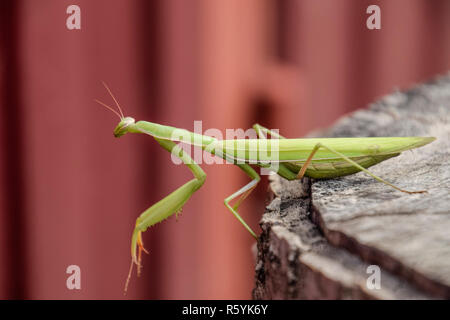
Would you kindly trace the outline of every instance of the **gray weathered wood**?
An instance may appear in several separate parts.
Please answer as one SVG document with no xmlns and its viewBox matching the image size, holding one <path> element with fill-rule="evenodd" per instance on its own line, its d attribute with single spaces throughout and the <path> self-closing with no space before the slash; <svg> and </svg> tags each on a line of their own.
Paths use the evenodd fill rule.
<svg viewBox="0 0 450 320">
<path fill-rule="evenodd" d="M 331 128 L 319 135 L 332 137 L 371 136 L 434 136 L 438 139 L 429 145 L 403 154 L 370 168 L 372 172 L 400 187 L 410 190 L 428 190 L 427 194 L 405 194 L 392 189 L 362 173 L 336 179 L 311 181 L 307 179 L 290 182 L 278 177 L 271 177 L 271 188 L 274 196 L 261 221 L 262 233 L 258 246 L 256 273 L 256 286 L 253 294 L 255 298 L 305 299 L 322 298 L 336 299 L 343 298 L 407 299 L 450 298 L 450 96 L 450 74 L 404 92 L 396 92 L 371 105 L 369 109 L 356 112 L 342 119 Z M 378 265 L 381 269 L 381 289 L 370 289 L 365 285 L 369 276 L 366 272 L 368 265 Z"/>
</svg>

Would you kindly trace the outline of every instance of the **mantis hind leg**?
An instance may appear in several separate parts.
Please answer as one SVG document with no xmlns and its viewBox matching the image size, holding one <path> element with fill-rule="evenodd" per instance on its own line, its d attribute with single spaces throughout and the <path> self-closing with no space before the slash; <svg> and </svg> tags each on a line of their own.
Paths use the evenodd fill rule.
<svg viewBox="0 0 450 320">
<path fill-rule="evenodd" d="M 206 175 L 199 165 L 195 163 L 189 155 L 183 152 L 183 149 L 172 141 L 155 138 L 162 147 L 176 156 L 186 164 L 193 174 L 194 178 L 146 210 L 137 218 L 135 228 L 133 232 L 131 244 L 131 250 L 132 262 L 127 280 L 125 286 L 125 292 L 131 275 L 133 265 L 136 264 L 138 267 L 138 274 L 139 274 L 141 263 L 141 257 L 142 251 L 146 252 L 143 246 L 142 237 L 142 232 L 146 232 L 147 228 L 160 222 L 174 214 L 179 212 L 195 191 L 196 191 L 205 183 Z"/>
<path fill-rule="evenodd" d="M 400 188 L 381 178 L 377 176 L 351 159 L 343 154 L 337 151 L 330 147 L 324 145 L 318 142 L 315 146 L 299 172 L 297 178 L 300 179 L 304 176 L 307 168 L 311 162 L 314 155 L 321 147 L 336 155 L 342 159 L 346 161 L 355 167 L 369 175 L 378 181 L 383 183 L 399 191 L 406 193 L 412 194 L 419 193 L 424 193 L 428 191 L 408 191 Z"/>
<path fill-rule="evenodd" d="M 252 191 L 256 186 L 260 180 L 260 176 L 254 171 L 252 167 L 247 164 L 237 164 L 246 174 L 252 178 L 252 181 L 228 197 L 224 200 L 224 204 L 250 233 L 257 240 L 257 235 L 248 225 L 242 218 L 237 211 L 238 207 L 242 202 Z M 238 197 L 239 197 L 235 205 L 233 207 L 228 203 L 237 197 Z"/>
</svg>

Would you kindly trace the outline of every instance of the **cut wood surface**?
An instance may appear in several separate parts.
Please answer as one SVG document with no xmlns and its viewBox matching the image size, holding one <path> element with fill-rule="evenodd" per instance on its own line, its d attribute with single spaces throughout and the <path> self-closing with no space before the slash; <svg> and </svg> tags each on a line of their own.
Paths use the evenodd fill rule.
<svg viewBox="0 0 450 320">
<path fill-rule="evenodd" d="M 256 274 L 256 285 L 252 295 L 257 299 L 340 299 L 359 298 L 382 299 L 422 299 L 439 298 L 450 299 L 450 78 L 450 74 L 402 92 L 396 92 L 383 98 L 365 110 L 358 111 L 343 118 L 331 128 L 313 136 L 334 137 L 409 136 L 433 136 L 438 139 L 427 146 L 404 153 L 370 168 L 373 173 L 404 189 L 411 190 L 428 190 L 423 194 L 408 194 L 397 191 L 379 182 L 362 172 L 345 177 L 326 180 L 287 181 L 277 176 L 270 176 L 272 199 L 261 220 L 262 233 L 258 243 Z M 380 289 L 372 288 L 367 282 L 372 273 L 368 272 L 369 264 L 380 267 Z"/>
</svg>

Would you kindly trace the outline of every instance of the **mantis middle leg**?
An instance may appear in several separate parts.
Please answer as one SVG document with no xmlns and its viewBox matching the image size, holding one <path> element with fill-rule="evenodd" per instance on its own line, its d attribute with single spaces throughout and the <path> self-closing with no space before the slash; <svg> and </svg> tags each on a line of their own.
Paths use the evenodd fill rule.
<svg viewBox="0 0 450 320">
<path fill-rule="evenodd" d="M 237 210 L 239 206 L 242 202 L 251 192 L 256 186 L 260 180 L 260 176 L 256 172 L 250 165 L 246 164 L 237 164 L 246 174 L 252 178 L 252 181 L 228 197 L 224 200 L 224 204 L 250 233 L 257 240 L 257 236 L 255 233 L 242 218 L 238 213 Z M 238 197 L 239 197 L 236 203 L 232 208 L 228 202 Z"/>
<path fill-rule="evenodd" d="M 255 130 L 258 135 L 259 138 L 262 139 L 267 137 L 263 134 L 269 134 L 273 137 L 281 139 L 285 139 L 285 137 L 281 136 L 281 135 L 274 131 L 264 127 L 256 123 L 256 124 L 253 125 L 253 129 Z"/>
</svg>

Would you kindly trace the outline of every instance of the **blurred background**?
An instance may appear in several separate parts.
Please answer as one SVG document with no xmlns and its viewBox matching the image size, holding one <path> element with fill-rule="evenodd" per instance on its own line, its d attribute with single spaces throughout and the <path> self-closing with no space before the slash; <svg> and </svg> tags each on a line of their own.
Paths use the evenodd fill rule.
<svg viewBox="0 0 450 320">
<path fill-rule="evenodd" d="M 118 121 L 116 116 L 93 102 L 94 98 L 113 104 L 100 82 L 106 80 L 128 116 L 192 130 L 194 120 L 203 120 L 203 129 L 249 128 L 256 121 L 289 137 L 301 137 L 310 131 L 328 126 L 339 117 L 393 91 L 433 77 L 450 69 L 450 0 L 402 0 L 392 1 L 338 0 L 196 0 L 133 1 L 125 0 L 24 0 L 0 2 L 0 298 L 51 299 L 231 299 L 250 298 L 254 280 L 253 239 L 225 208 L 222 200 L 248 182 L 246 175 L 232 165 L 202 166 L 208 175 L 205 185 L 190 199 L 178 221 L 172 218 L 144 233 L 144 241 L 151 254 L 145 256 L 143 273 L 140 278 L 132 277 L 127 297 L 122 292 L 130 261 L 130 238 L 136 218 L 145 209 L 191 178 L 189 169 L 171 163 L 170 155 L 148 136 L 130 134 L 116 140 L 111 134 Z M 258 220 L 264 209 L 268 181 L 264 180 L 239 211 L 253 228 L 259 232 Z M 381 7 L 381 30 L 368 30 L 366 7 L 375 3 Z M 67 30 L 67 7 L 73 3 L 81 7 L 81 30 Z M 81 267 L 81 290 L 68 290 L 66 269 L 70 264 Z"/>
</svg>

